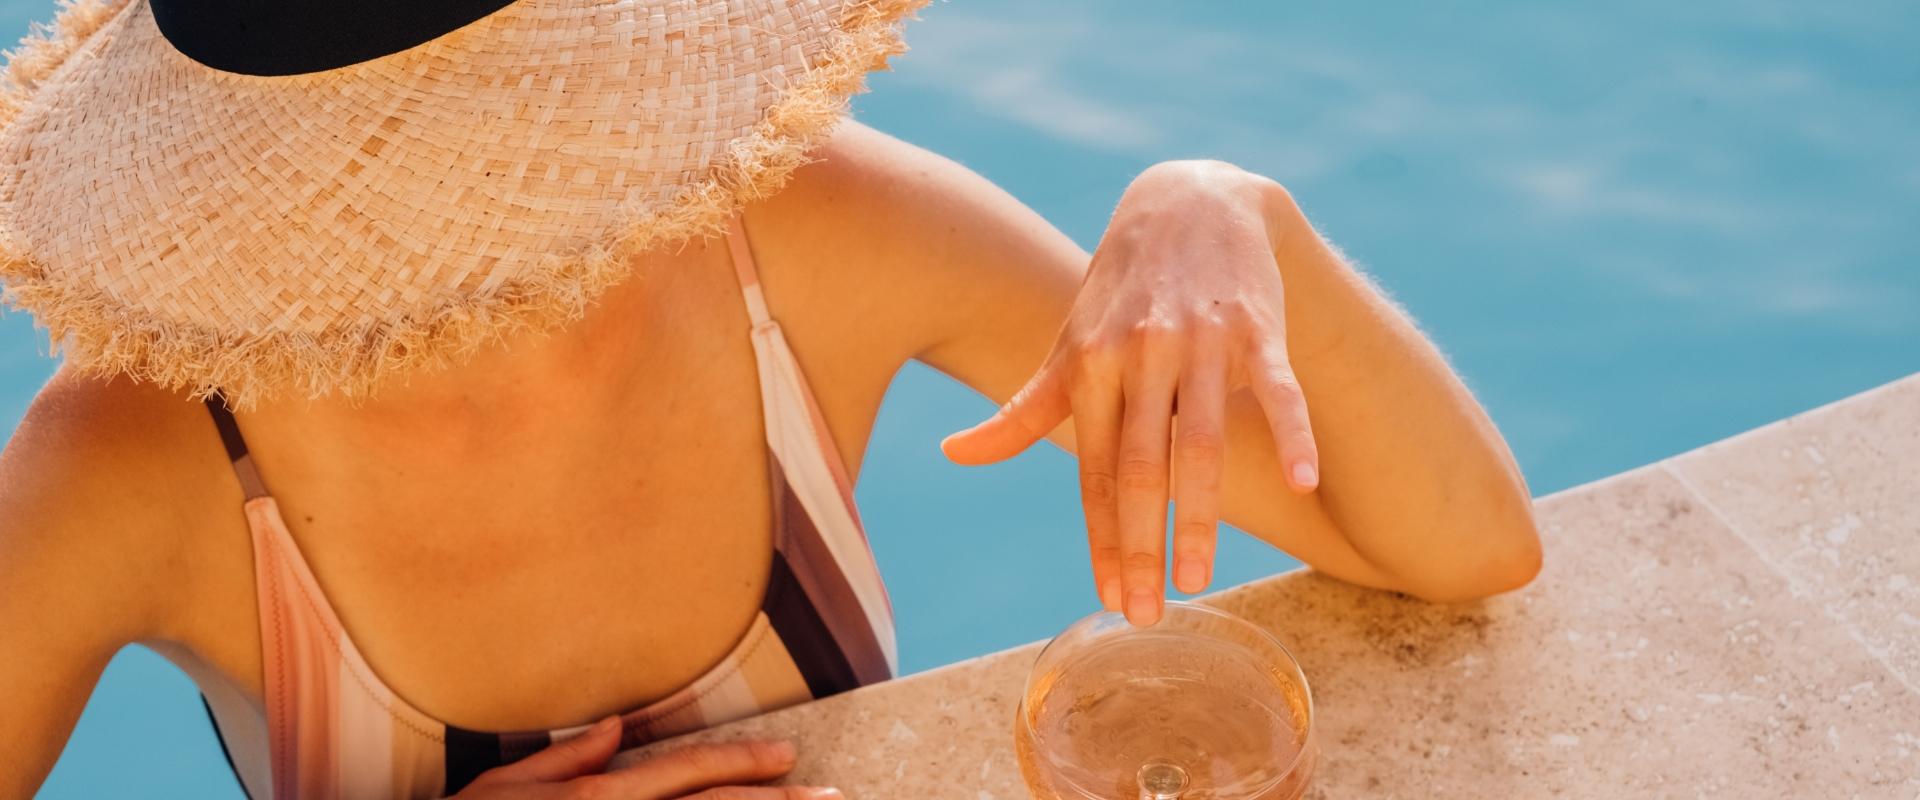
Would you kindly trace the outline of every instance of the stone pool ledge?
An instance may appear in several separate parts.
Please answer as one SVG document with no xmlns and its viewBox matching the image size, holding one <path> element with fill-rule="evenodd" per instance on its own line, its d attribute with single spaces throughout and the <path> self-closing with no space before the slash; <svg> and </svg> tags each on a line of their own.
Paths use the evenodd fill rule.
<svg viewBox="0 0 1920 800">
<path fill-rule="evenodd" d="M 1441 607 L 1349 586 L 1307 571 L 1285 574 L 1221 592 L 1207 599 L 1276 631 L 1299 656 L 1313 686 L 1324 758 L 1312 798 L 1920 797 L 1920 374 L 1824 407 L 1655 464 L 1537 500 L 1548 556 L 1541 578 L 1520 592 L 1475 604 Z M 838 786 L 855 800 L 1025 798 L 1010 746 L 1010 720 L 1037 643 L 702 733 L 695 738 L 792 737 L 802 744 L 795 782 Z"/>
</svg>

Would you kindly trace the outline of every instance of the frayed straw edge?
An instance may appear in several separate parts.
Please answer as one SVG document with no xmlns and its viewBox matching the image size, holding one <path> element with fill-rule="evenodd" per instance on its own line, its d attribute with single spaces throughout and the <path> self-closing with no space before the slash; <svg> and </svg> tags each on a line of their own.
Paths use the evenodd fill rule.
<svg viewBox="0 0 1920 800">
<path fill-rule="evenodd" d="M 30 101 L 39 84 L 51 75 L 104 24 L 127 4 L 130 0 L 58 0 L 58 9 L 51 23 L 31 22 L 27 33 L 14 48 L 0 53 L 5 62 L 0 71 L 0 128 L 10 123 Z"/>
<path fill-rule="evenodd" d="M 628 276 L 634 256 L 665 244 L 724 234 L 727 218 L 746 205 L 772 196 L 809 157 L 812 141 L 839 123 L 853 95 L 866 91 L 865 75 L 905 49 L 899 25 L 929 0 L 850 0 L 840 30 L 823 59 L 766 111 L 751 133 L 735 141 L 702 181 L 685 187 L 665 205 L 620 208 L 606 235 L 576 252 L 544 255 L 525 277 L 504 282 L 490 294 L 450 302 L 425 314 L 316 335 L 284 332 L 238 335 L 174 323 L 133 311 L 98 290 L 64 284 L 32 260 L 9 230 L 0 225 L 0 302 L 30 312 L 49 333 L 51 351 L 81 373 L 105 377 L 122 374 L 200 399 L 219 391 L 236 410 L 292 393 L 314 399 L 336 392 L 350 399 L 371 397 L 384 380 L 419 369 L 443 368 L 465 361 L 477 349 L 523 331 L 550 331 L 576 319 L 610 286 Z M 8 58 L 0 84 L 0 128 L 12 121 L 31 99 L 33 90 L 128 0 L 63 0 L 53 26 L 37 26 Z"/>
</svg>

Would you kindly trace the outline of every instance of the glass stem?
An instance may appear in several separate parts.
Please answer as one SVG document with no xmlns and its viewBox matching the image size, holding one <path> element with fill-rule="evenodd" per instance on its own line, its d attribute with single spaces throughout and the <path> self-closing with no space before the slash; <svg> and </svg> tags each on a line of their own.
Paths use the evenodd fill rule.
<svg viewBox="0 0 1920 800">
<path fill-rule="evenodd" d="M 1144 764 L 1137 773 L 1136 778 L 1139 791 L 1138 800 L 1179 800 L 1185 793 L 1189 785 L 1189 780 L 1186 770 L 1176 764 L 1155 761 Z"/>
</svg>

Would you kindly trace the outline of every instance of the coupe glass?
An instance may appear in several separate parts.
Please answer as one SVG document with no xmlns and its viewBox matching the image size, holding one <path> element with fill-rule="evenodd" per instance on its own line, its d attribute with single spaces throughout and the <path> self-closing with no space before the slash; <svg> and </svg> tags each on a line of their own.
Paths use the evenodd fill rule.
<svg viewBox="0 0 1920 800">
<path fill-rule="evenodd" d="M 1024 778 L 1035 797 L 1051 800 L 1295 800 L 1304 794 L 1318 754 L 1312 734 L 1312 703 L 1306 679 L 1292 655 L 1270 634 L 1249 622 L 1207 606 L 1169 600 L 1161 620 L 1149 628 L 1134 628 L 1119 614 L 1105 611 L 1079 620 L 1047 644 L 1034 664 L 1015 719 L 1015 745 Z"/>
</svg>

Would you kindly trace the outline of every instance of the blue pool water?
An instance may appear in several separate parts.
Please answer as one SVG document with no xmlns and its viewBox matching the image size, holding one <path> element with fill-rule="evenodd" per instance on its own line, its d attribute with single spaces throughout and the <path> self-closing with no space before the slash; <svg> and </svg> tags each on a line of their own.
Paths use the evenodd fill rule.
<svg viewBox="0 0 1920 800">
<path fill-rule="evenodd" d="M 1323 229 L 1406 305 L 1451 358 L 1506 433 L 1536 493 L 1546 493 L 1659 458 L 1920 370 L 1920 47 L 1920 13 L 1905 3 L 1696 2 L 1409 4 L 1395 8 L 1321 2 L 1117 3 L 968 0 L 935 5 L 909 34 L 915 49 L 857 105 L 867 122 L 955 158 L 997 181 L 1091 248 L 1127 178 L 1155 160 L 1208 155 L 1233 161 L 1286 182 Z M 876 430 L 858 495 L 897 606 L 904 663 L 914 671 L 1048 635 L 1092 607 L 1072 465 L 1059 451 L 1037 451 L 996 469 L 959 470 L 940 459 L 935 442 L 991 410 L 974 395 L 917 366 L 898 379 Z M 149 651 L 131 648 L 112 664 L 45 790 L 46 797 L 237 796 L 188 682 Z M 25 317 L 0 317 L 0 430 L 9 430 L 52 367 Z M 1220 577 L 1230 584 L 1289 568 L 1295 562 L 1239 537 L 1227 540 Z M 0 34 L 11 38 L 51 12 L 49 0 L 0 0 Z"/>
</svg>

